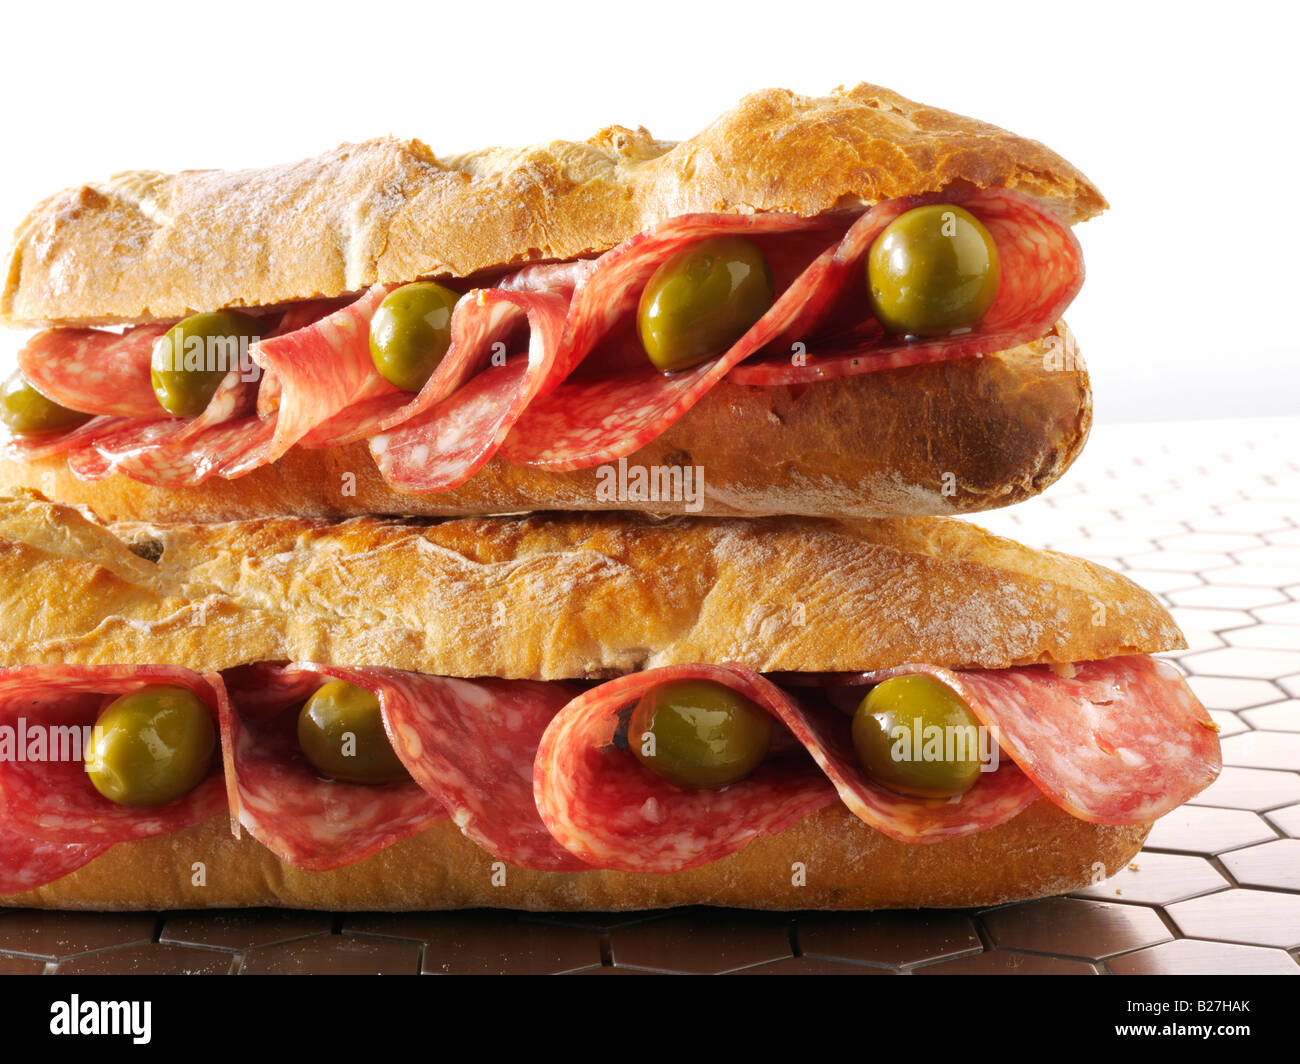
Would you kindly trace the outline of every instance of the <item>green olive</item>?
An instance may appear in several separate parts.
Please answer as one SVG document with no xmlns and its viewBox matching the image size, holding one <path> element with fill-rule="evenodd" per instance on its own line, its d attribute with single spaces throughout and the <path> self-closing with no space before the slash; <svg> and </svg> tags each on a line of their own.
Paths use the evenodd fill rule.
<svg viewBox="0 0 1300 1064">
<path fill-rule="evenodd" d="M 980 725 L 964 701 L 947 685 L 922 673 L 891 678 L 873 687 L 858 706 L 852 722 L 852 740 L 862 767 L 881 784 L 903 794 L 931 798 L 944 798 L 962 795 L 974 785 L 981 771 Z"/>
<path fill-rule="evenodd" d="M 131 806 L 159 806 L 173 801 L 193 790 L 206 777 L 218 739 L 210 711 L 190 689 L 163 685 L 149 685 L 114 700 L 101 712 L 85 757 L 85 768 L 95 789 L 116 804 Z"/>
<path fill-rule="evenodd" d="M 393 749 L 385 731 L 378 699 L 369 691 L 342 681 L 331 681 L 319 688 L 304 705 L 299 713 L 297 731 L 300 749 L 321 776 L 350 783 L 379 784 L 410 779 L 409 774 Z"/>
<path fill-rule="evenodd" d="M 997 246 L 987 229 L 971 214 L 958 206 L 938 204 L 911 209 L 891 222 L 873 243 L 867 258 L 867 282 L 874 314 L 889 332 L 900 335 L 945 336 L 977 325 L 990 308 L 998 292 L 1001 273 Z"/>
<path fill-rule="evenodd" d="M 85 423 L 92 415 L 68 409 L 52 401 L 28 384 L 20 371 L 15 371 L 7 380 L 0 391 L 0 421 L 13 432 L 19 434 L 36 434 L 63 430 Z"/>
<path fill-rule="evenodd" d="M 390 293 L 382 302 L 372 318 L 369 343 L 371 356 L 377 370 L 389 382 L 408 392 L 419 392 L 442 361 L 450 345 L 450 326 L 453 309 L 460 297 L 454 291 L 433 282 L 418 282 L 403 286 Z"/>
<path fill-rule="evenodd" d="M 772 305 L 774 296 L 772 273 L 760 249 L 749 241 L 732 237 L 704 239 L 674 254 L 660 265 L 643 291 L 638 308 L 638 328 L 641 341 L 650 361 L 663 372 L 683 370 L 721 354 L 742 337 Z"/>
<path fill-rule="evenodd" d="M 764 709 L 725 685 L 707 680 L 682 680 L 666 683 L 644 694 L 631 715 L 628 734 L 630 748 L 643 765 L 671 783 L 688 788 L 724 787 L 749 775 L 767 755 L 772 735 L 771 717 Z"/>
<path fill-rule="evenodd" d="M 179 322 L 154 344 L 151 361 L 151 378 L 154 391 L 162 407 L 171 414 L 181 417 L 196 417 L 204 411 L 228 370 L 241 366 L 241 349 L 246 349 L 246 341 L 257 340 L 263 328 L 258 319 L 238 311 L 224 310 L 193 315 Z"/>
</svg>

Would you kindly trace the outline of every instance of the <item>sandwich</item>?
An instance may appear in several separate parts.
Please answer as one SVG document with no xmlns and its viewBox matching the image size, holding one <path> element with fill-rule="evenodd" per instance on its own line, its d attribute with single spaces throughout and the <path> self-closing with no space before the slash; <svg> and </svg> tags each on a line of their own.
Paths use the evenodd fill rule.
<svg viewBox="0 0 1300 1064">
<path fill-rule="evenodd" d="M 463 515 L 549 510 L 642 510 L 713 515 L 903 516 L 970 513 L 1034 496 L 1061 475 L 1084 444 L 1092 416 L 1087 374 L 1063 315 L 1084 280 L 1083 258 L 1071 227 L 1106 207 L 1087 177 L 1042 144 L 867 84 L 815 99 L 773 89 L 749 96 L 694 137 L 675 144 L 613 126 L 587 140 L 440 157 L 418 140 L 372 139 L 290 165 L 234 172 L 131 172 L 62 192 L 39 204 L 18 228 L 0 301 L 0 323 L 33 331 L 0 398 L 0 489 L 33 489 L 115 520 L 236 520 L 268 516 Z"/>
<path fill-rule="evenodd" d="M 382 910 L 468 907 L 611 910 L 694 904 L 790 909 L 990 905 L 1071 890 L 1115 872 L 1139 850 L 1152 822 L 1209 785 L 1221 767 L 1216 728 L 1175 667 L 1152 655 L 1183 645 L 1178 628 L 1148 592 L 1092 563 L 999 539 L 960 519 L 703 518 L 559 513 L 454 519 L 285 517 L 223 523 L 101 522 L 30 493 L 0 502 L 0 898 L 7 905 L 105 909 L 253 906 Z"/>
</svg>

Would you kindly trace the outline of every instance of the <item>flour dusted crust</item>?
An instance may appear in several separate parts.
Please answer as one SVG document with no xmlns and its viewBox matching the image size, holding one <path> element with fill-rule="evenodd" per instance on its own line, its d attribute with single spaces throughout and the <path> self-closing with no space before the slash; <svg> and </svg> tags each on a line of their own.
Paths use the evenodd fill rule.
<svg viewBox="0 0 1300 1064">
<path fill-rule="evenodd" d="M 242 171 L 131 172 L 59 193 L 38 205 L 18 229 L 0 302 L 0 321 L 9 324 L 101 324 L 174 319 L 198 310 L 264 305 L 357 291 L 375 282 L 394 283 L 430 276 L 462 278 L 538 260 L 560 260 L 602 252 L 650 225 L 687 212 L 787 212 L 811 216 L 906 195 L 956 188 L 1007 188 L 1032 196 L 1072 224 L 1101 212 L 1106 202 L 1083 174 L 1045 146 L 979 121 L 917 103 L 884 88 L 864 84 L 812 98 L 777 89 L 754 92 L 696 136 L 677 144 L 655 140 L 645 129 L 607 128 L 586 142 L 553 142 L 519 150 L 493 149 L 442 158 L 420 141 L 385 138 L 350 144 L 297 164 Z"/>
<path fill-rule="evenodd" d="M 792 518 L 656 520 L 625 515 L 558 514 L 420 522 L 365 517 L 337 523 L 292 518 L 203 525 L 95 524 L 70 508 L 28 497 L 0 503 L 0 663 L 169 663 L 206 671 L 254 661 L 309 660 L 344 665 L 381 665 L 438 675 L 549 679 L 601 676 L 677 663 L 733 661 L 759 671 L 857 671 L 921 661 L 949 667 L 1001 667 L 1156 652 L 1183 645 L 1180 631 L 1154 597 L 1115 573 L 1071 556 L 1032 550 L 959 520 L 937 518 L 843 521 Z"/>
<path fill-rule="evenodd" d="M 1040 493 L 1068 468 L 1086 441 L 1092 418 L 1090 383 L 1072 334 L 1062 322 L 1043 338 L 996 355 L 942 362 L 795 387 L 744 387 L 721 381 L 661 436 L 628 457 L 629 466 L 699 468 L 704 490 L 700 513 L 715 515 L 809 514 L 863 517 L 967 513 L 1008 505 Z M 223 521 L 285 514 L 340 518 L 375 513 L 454 515 L 543 510 L 639 509 L 683 513 L 687 502 L 602 498 L 599 467 L 560 474 L 531 469 L 495 458 L 460 488 L 420 495 L 397 492 L 384 482 L 365 444 L 322 450 L 293 449 L 281 460 L 234 481 L 215 478 L 193 488 L 151 487 L 121 475 L 85 482 L 71 473 L 62 455 L 31 462 L 0 458 L 0 492 L 29 488 L 66 503 L 83 504 L 108 519 Z"/>
<path fill-rule="evenodd" d="M 738 852 L 694 870 L 663 875 L 611 872 L 551 873 L 508 868 L 504 885 L 492 886 L 493 859 L 446 821 L 356 864 L 328 872 L 306 872 L 287 865 L 247 835 L 236 841 L 222 817 L 174 834 L 117 845 L 77 871 L 36 890 L 0 898 L 0 905 L 106 910 L 271 906 L 334 910 L 424 910 L 489 907 L 543 911 L 639 909 L 704 904 L 762 909 L 867 909 L 988 906 L 1066 892 L 1093 882 L 1098 864 L 1113 875 L 1139 851 L 1151 825 L 1111 827 L 1078 821 L 1041 799 L 1011 821 L 983 832 L 932 845 L 912 846 L 891 839 L 860 822 L 843 805 L 821 810 L 778 835 L 761 838 Z M 805 864 L 806 886 L 792 885 L 792 863 Z M 195 887 L 193 863 L 203 861 L 205 885 Z"/>
</svg>

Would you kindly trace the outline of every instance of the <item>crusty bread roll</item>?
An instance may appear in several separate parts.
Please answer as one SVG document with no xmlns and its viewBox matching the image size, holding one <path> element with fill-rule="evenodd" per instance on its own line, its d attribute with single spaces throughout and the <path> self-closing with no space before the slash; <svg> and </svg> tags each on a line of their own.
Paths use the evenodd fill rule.
<svg viewBox="0 0 1300 1064">
<path fill-rule="evenodd" d="M 379 513 L 451 516 L 536 510 L 634 510 L 714 515 L 827 514 L 864 517 L 967 513 L 1005 506 L 1036 495 L 1064 474 L 1084 445 L 1093 419 L 1089 381 L 1071 333 L 1062 323 L 1046 338 L 997 355 L 936 363 L 796 387 L 742 387 L 722 381 L 666 432 L 627 458 L 629 467 L 689 467 L 702 493 L 673 500 L 610 498 L 600 485 L 614 483 L 615 464 L 563 473 L 531 469 L 496 457 L 461 487 L 429 494 L 402 494 L 385 483 L 364 443 L 322 450 L 292 449 L 283 459 L 236 480 L 214 479 L 192 487 L 152 487 L 120 474 L 85 482 L 70 471 L 62 454 L 32 462 L 0 457 L 0 493 L 30 488 L 63 502 L 87 505 L 106 519 L 226 521 L 280 514 L 333 518 Z"/>
<path fill-rule="evenodd" d="M 311 660 L 352 665 L 377 664 L 444 675 L 545 679 L 593 677 L 679 662 L 736 661 L 756 670 L 855 671 L 914 661 L 989 668 L 1153 652 L 1181 644 L 1181 634 L 1154 598 L 1122 577 L 1077 558 L 1031 550 L 958 520 L 930 519 L 887 521 L 654 519 L 612 515 L 542 515 L 435 522 L 361 518 L 341 523 L 288 519 L 210 525 L 98 524 L 75 510 L 29 496 L 0 503 L 1 663 L 175 663 L 210 671 L 252 661 Z M 393 909 L 495 906 L 534 909 L 626 909 L 700 903 L 768 908 L 873 908 L 994 904 L 1068 890 L 1121 867 L 1140 847 L 1150 825 L 1111 827 L 1084 823 L 1041 798 L 1008 824 L 955 840 L 921 847 L 894 842 L 837 805 L 696 870 L 661 876 L 599 871 L 566 874 L 506 869 L 445 822 L 339 871 L 305 873 L 282 862 L 250 837 L 233 839 L 222 817 L 173 835 L 119 844 L 74 873 L 33 891 L 0 899 L 3 904 L 107 909 L 271 905 L 341 909 Z"/>
<path fill-rule="evenodd" d="M 599 871 L 560 874 L 508 867 L 501 882 L 501 864 L 445 821 L 351 866 L 326 872 L 301 871 L 281 861 L 247 834 L 237 840 L 221 817 L 182 832 L 117 845 L 77 871 L 38 889 L 0 898 L 0 905 L 101 910 L 272 906 L 332 910 L 425 910 L 489 907 L 542 911 L 642 909 L 704 904 L 760 909 L 868 909 L 985 906 L 1061 893 L 1118 872 L 1138 852 L 1151 826 L 1102 826 L 1077 820 L 1041 798 L 1010 822 L 982 832 L 927 846 L 907 846 L 871 829 L 839 804 L 815 813 L 780 834 L 759 838 L 741 851 L 694 870 L 662 875 Z M 805 865 L 805 885 L 795 885 L 795 861 Z M 196 885 L 196 862 L 201 862 L 203 885 Z"/>
<path fill-rule="evenodd" d="M 463 277 L 533 261 L 569 259 L 603 251 L 655 223 L 684 213 L 776 211 L 811 216 L 864 203 L 952 188 L 1005 188 L 1036 198 L 1072 225 L 1104 210 L 1106 201 L 1083 174 L 1045 146 L 980 121 L 917 103 L 884 88 L 863 84 L 816 99 L 774 89 L 750 95 L 696 136 L 675 145 L 655 140 L 647 131 L 609 127 L 585 143 L 554 142 L 519 150 L 491 149 L 442 159 L 421 142 L 381 139 L 344 147 L 298 164 L 247 171 L 133 172 L 59 193 L 37 206 L 17 231 L 0 305 L 0 323 L 101 324 L 171 319 L 224 306 L 257 306 L 358 291 L 374 283 L 400 283 L 427 276 Z"/>
<path fill-rule="evenodd" d="M 605 676 L 677 663 L 734 662 L 759 672 L 874 670 L 917 661 L 953 668 L 996 668 L 1150 653 L 1183 645 L 1180 631 L 1152 595 L 1116 573 L 1068 555 L 1032 550 L 959 520 L 932 518 L 843 522 L 797 518 L 656 520 L 625 515 L 542 515 L 422 522 L 364 517 L 339 523 L 290 518 L 205 525 L 96 524 L 69 508 L 29 497 L 0 503 L 0 586 L 11 590 L 0 617 L 0 664 L 178 664 L 203 672 L 259 661 L 316 661 L 350 666 L 377 665 L 444 676 L 550 680 Z"/>
</svg>

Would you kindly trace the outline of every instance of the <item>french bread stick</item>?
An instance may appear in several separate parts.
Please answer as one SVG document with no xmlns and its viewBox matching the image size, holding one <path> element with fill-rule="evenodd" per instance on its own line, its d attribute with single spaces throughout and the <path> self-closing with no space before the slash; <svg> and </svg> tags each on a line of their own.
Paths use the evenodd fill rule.
<svg viewBox="0 0 1300 1064">
<path fill-rule="evenodd" d="M 870 670 L 912 661 L 990 669 L 1160 651 L 1181 644 L 1181 635 L 1155 599 L 1122 577 L 1080 559 L 1026 548 L 959 520 L 656 519 L 623 515 L 554 514 L 436 521 L 360 518 L 338 523 L 297 518 L 211 524 L 102 523 L 29 494 L 0 502 L 0 664 L 177 664 L 208 672 L 252 662 L 305 660 L 468 677 L 590 679 L 688 661 L 733 661 L 765 672 Z M 247 906 L 390 909 L 496 906 L 530 909 L 628 909 L 704 903 L 762 908 L 872 908 L 986 905 L 1071 890 L 1123 865 L 1140 847 L 1150 824 L 1087 824 L 1040 798 L 1009 822 L 961 838 L 919 847 L 892 840 L 836 805 L 695 870 L 659 875 L 598 871 L 563 873 L 507 869 L 445 822 L 363 860 L 326 873 L 296 870 L 249 836 L 233 839 L 223 817 L 156 838 L 119 843 L 87 865 L 44 886 L 0 899 L 3 904 L 100 909 Z"/>
<path fill-rule="evenodd" d="M 755 520 L 549 514 L 426 522 L 363 517 L 339 523 L 293 518 L 203 525 L 97 524 L 73 509 L 30 496 L 0 503 L 0 585 L 10 590 L 0 617 L 0 665 L 173 663 L 204 672 L 260 661 L 306 660 L 347 665 L 377 665 L 444 676 L 547 680 L 591 678 L 691 661 L 734 662 L 759 672 L 867 671 L 917 661 L 953 668 L 998 668 L 1153 653 L 1184 645 L 1178 628 L 1152 595 L 1116 573 L 1072 556 L 1030 549 L 953 518 L 845 521 L 786 518 Z"/>
<path fill-rule="evenodd" d="M 676 144 L 654 139 L 645 129 L 607 128 L 586 142 L 558 141 L 518 150 L 496 148 L 440 158 L 422 142 L 385 138 L 349 145 L 296 164 L 246 171 L 131 172 L 61 192 L 38 205 L 17 230 L 0 301 L 0 322 L 12 325 L 87 325 L 168 320 L 219 307 L 272 305 L 434 276 L 465 278 L 534 261 L 562 260 L 599 253 L 657 222 L 691 212 L 785 212 L 807 216 L 943 189 L 1004 188 L 1033 197 L 1073 225 L 1104 210 L 1105 200 L 1083 173 L 1042 145 L 989 124 L 914 102 L 882 87 L 862 84 L 814 98 L 774 88 L 750 95 L 696 136 Z"/>
</svg>

